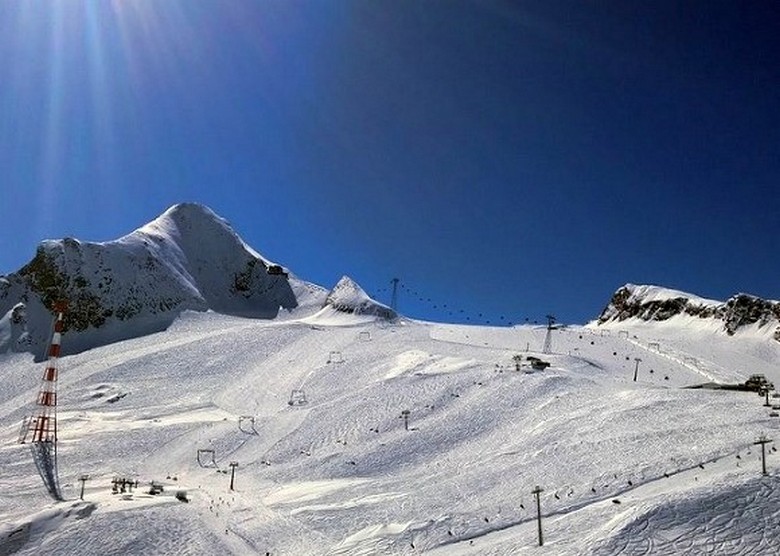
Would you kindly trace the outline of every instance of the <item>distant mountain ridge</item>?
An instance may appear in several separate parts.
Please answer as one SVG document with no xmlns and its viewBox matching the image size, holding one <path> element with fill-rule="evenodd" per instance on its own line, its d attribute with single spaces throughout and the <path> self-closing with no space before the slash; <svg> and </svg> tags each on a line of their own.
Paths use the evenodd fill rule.
<svg viewBox="0 0 780 556">
<path fill-rule="evenodd" d="M 266 319 L 275 318 L 281 310 L 291 311 L 302 305 L 322 305 L 327 294 L 324 289 L 299 279 L 280 266 L 264 258 L 243 242 L 227 222 L 205 206 L 193 203 L 177 204 L 151 222 L 118 240 L 101 243 L 83 242 L 71 238 L 42 241 L 32 260 L 18 271 L 0 278 L 0 352 L 9 350 L 42 353 L 50 332 L 52 303 L 60 298 L 68 301 L 68 311 L 65 317 L 65 330 L 69 340 L 63 344 L 64 353 L 75 353 L 92 347 L 163 330 L 184 310 L 213 311 L 232 315 Z"/>
<path fill-rule="evenodd" d="M 655 286 L 626 284 L 614 293 L 609 303 L 602 312 L 596 322 L 597 325 L 636 319 L 648 322 L 661 322 L 680 317 L 693 317 L 722 323 L 722 331 L 729 335 L 733 335 L 744 328 L 752 325 L 765 331 L 771 331 L 774 339 L 780 342 L 780 302 L 769 300 L 743 293 L 736 294 L 724 302 L 702 298 L 694 295 Z"/>
<path fill-rule="evenodd" d="M 76 353 L 105 344 L 163 331 L 185 310 L 212 311 L 241 317 L 274 319 L 283 311 L 297 318 L 315 314 L 320 310 L 386 320 L 396 319 L 399 315 L 392 309 L 370 298 L 358 284 L 345 275 L 330 292 L 323 287 L 301 280 L 284 267 L 265 258 L 248 246 L 225 220 L 203 205 L 186 203 L 173 206 L 156 219 L 120 239 L 102 243 L 82 242 L 72 238 L 42 241 L 32 260 L 18 271 L 0 277 L 0 353 L 11 351 L 30 352 L 42 358 L 51 330 L 53 302 L 63 299 L 68 303 L 63 354 Z M 691 323 L 683 318 L 719 325 L 719 330 L 731 336 L 749 328 L 780 342 L 780 302 L 740 293 L 723 302 L 657 286 L 627 284 L 617 290 L 592 326 L 637 322 L 668 322 Z"/>
</svg>

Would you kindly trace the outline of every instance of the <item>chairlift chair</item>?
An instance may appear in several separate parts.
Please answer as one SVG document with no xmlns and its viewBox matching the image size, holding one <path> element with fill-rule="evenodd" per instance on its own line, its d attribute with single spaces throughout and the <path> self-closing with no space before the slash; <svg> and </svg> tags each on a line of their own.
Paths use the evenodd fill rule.
<svg viewBox="0 0 780 556">
<path fill-rule="evenodd" d="M 212 449 L 197 449 L 197 461 L 201 467 L 217 467 L 215 459 L 215 451 Z"/>
<path fill-rule="evenodd" d="M 255 416 L 239 416 L 238 426 L 240 431 L 246 434 L 254 435 L 258 435 L 255 425 Z"/>
<path fill-rule="evenodd" d="M 301 406 L 307 404 L 307 400 L 305 392 L 303 389 L 293 389 L 289 400 L 287 404 L 294 407 L 297 406 Z"/>
</svg>

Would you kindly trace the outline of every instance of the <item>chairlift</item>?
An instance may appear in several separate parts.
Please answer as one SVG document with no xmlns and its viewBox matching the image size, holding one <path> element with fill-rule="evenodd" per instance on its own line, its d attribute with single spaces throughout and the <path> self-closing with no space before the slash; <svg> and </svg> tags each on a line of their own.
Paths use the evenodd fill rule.
<svg viewBox="0 0 780 556">
<path fill-rule="evenodd" d="M 238 426 L 240 431 L 246 434 L 253 435 L 257 435 L 258 433 L 255 427 L 255 416 L 240 416 L 238 422 Z"/>
<path fill-rule="evenodd" d="M 327 363 L 334 363 L 332 364 L 340 363 L 344 362 L 343 356 L 341 351 L 331 351 L 328 358 Z"/>
<path fill-rule="evenodd" d="M 215 453 L 214 449 L 197 449 L 197 461 L 201 467 L 217 467 L 215 459 Z"/>
<path fill-rule="evenodd" d="M 293 389 L 288 403 L 289 406 L 300 406 L 304 405 L 308 403 L 304 389 Z"/>
<path fill-rule="evenodd" d="M 371 339 L 371 335 L 370 331 L 361 331 L 359 334 L 359 340 L 362 341 L 370 341 Z"/>
</svg>

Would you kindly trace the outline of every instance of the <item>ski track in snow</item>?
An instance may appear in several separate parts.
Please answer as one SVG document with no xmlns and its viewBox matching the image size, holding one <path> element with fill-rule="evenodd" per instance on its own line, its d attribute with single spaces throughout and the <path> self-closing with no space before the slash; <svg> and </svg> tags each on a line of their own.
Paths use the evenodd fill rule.
<svg viewBox="0 0 780 556">
<path fill-rule="evenodd" d="M 61 426 L 60 475 L 69 502 L 54 504 L 44 497 L 26 448 L 15 444 L 19 421 L 36 394 L 42 366 L 18 355 L 0 356 L 0 369 L 11 387 L 0 396 L 0 519 L 0 554 L 443 554 L 537 554 L 533 485 L 543 485 L 542 504 L 546 534 L 545 554 L 767 554 L 780 551 L 778 512 L 768 501 L 777 496 L 776 475 L 760 478 L 754 437 L 779 429 L 755 394 L 680 389 L 706 379 L 735 380 L 755 371 L 780 380 L 778 350 L 727 340 L 728 349 L 710 345 L 705 336 L 638 327 L 625 334 L 574 327 L 553 332 L 553 355 L 539 354 L 546 332 L 543 327 L 494 328 L 410 322 L 389 326 L 333 314 L 299 321 L 265 322 L 208 314 L 188 314 L 165 332 L 63 358 L 59 385 Z M 159 498 L 138 492 L 128 501 L 109 492 L 114 475 L 161 481 L 167 492 Z M 552 364 L 545 372 L 514 371 L 513 354 L 541 356 Z M 213 449 L 217 467 L 199 467 L 196 449 Z M 75 503 L 80 473 L 90 473 L 84 503 Z M 295 388 L 305 391 L 307 404 L 293 407 L 286 402 Z M 237 425 L 240 416 L 254 416 L 255 431 L 242 432 Z M 237 461 L 235 492 L 229 491 L 230 461 Z M 186 490 L 190 503 L 177 502 L 171 494 Z M 637 358 L 641 358 L 637 383 L 631 381 Z M 405 430 L 401 410 L 408 410 L 409 431 Z"/>
</svg>

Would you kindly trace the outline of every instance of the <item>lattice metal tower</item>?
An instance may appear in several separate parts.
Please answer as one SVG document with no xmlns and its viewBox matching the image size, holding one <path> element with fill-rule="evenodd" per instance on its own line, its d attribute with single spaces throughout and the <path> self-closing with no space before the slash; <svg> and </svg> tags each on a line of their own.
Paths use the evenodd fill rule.
<svg viewBox="0 0 780 556">
<path fill-rule="evenodd" d="M 57 464 L 57 394 L 56 390 L 57 374 L 57 364 L 60 352 L 64 313 L 66 309 L 66 302 L 59 302 L 54 305 L 55 317 L 52 337 L 48 351 L 48 357 L 41 384 L 36 401 L 36 411 L 22 428 L 19 441 L 23 443 L 28 442 L 30 447 L 34 462 L 48 492 L 56 500 L 60 501 L 64 500 L 59 483 Z"/>
<path fill-rule="evenodd" d="M 552 354 L 552 331 L 556 328 L 554 325 L 556 320 L 554 316 L 550 315 L 545 316 L 548 320 L 546 334 L 543 348 L 542 352 L 545 354 Z"/>
<path fill-rule="evenodd" d="M 391 280 L 392 288 L 392 292 L 390 306 L 395 312 L 397 309 L 397 303 L 398 299 L 397 294 L 398 283 L 400 282 L 400 278 L 394 278 Z"/>
</svg>

